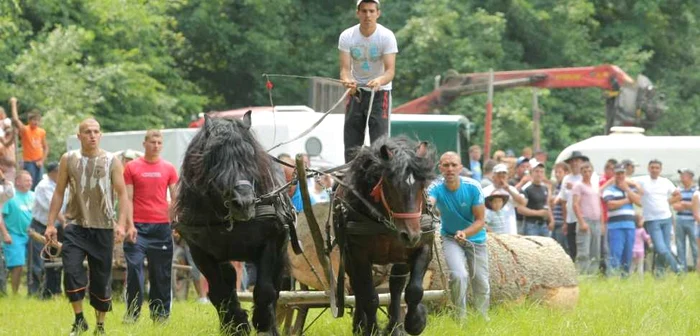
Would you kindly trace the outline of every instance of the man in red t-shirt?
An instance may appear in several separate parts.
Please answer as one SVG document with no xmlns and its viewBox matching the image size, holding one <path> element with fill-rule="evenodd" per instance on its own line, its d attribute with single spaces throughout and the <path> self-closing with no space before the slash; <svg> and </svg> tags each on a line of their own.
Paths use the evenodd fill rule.
<svg viewBox="0 0 700 336">
<path fill-rule="evenodd" d="M 127 265 L 127 311 L 123 322 L 132 323 L 138 319 L 143 300 L 144 288 L 144 262 L 147 258 L 150 288 L 149 293 L 151 320 L 162 322 L 169 318 L 172 295 L 171 284 L 173 251 L 172 230 L 170 224 L 170 207 L 167 195 L 169 190 L 171 200 L 176 197 L 175 185 L 178 179 L 177 173 L 173 165 L 160 157 L 164 138 L 159 130 L 148 130 L 144 140 L 145 157 L 135 159 L 127 164 L 124 171 L 124 177 L 129 197 L 132 201 L 133 207 L 130 218 L 134 223 L 137 233 L 135 242 L 124 241 L 124 252 Z"/>
</svg>

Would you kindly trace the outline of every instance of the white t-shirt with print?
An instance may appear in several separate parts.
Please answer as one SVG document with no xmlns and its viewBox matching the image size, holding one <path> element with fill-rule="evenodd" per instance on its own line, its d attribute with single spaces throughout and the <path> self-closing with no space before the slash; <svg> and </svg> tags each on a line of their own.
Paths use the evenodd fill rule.
<svg viewBox="0 0 700 336">
<path fill-rule="evenodd" d="M 668 201 L 671 195 L 676 189 L 675 185 L 669 180 L 663 177 L 658 177 L 657 179 L 653 179 L 648 175 L 645 176 L 635 177 L 634 180 L 639 183 L 643 190 L 643 194 L 641 200 L 644 221 L 658 220 L 671 218 L 672 214 L 669 202 Z"/>
<path fill-rule="evenodd" d="M 366 38 L 360 31 L 360 25 L 358 24 L 345 30 L 340 34 L 338 49 L 343 52 L 349 53 L 352 59 L 351 66 L 351 75 L 358 83 L 361 86 L 382 75 L 385 71 L 382 56 L 386 54 L 394 54 L 398 53 L 398 49 L 396 39 L 394 33 L 390 30 L 379 24 L 373 34 Z M 392 90 L 392 83 L 390 82 L 381 87 L 381 90 Z"/>
</svg>

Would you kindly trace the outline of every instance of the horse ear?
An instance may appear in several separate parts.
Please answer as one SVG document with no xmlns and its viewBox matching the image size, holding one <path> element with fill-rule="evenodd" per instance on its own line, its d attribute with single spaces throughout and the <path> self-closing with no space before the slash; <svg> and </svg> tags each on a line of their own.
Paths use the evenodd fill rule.
<svg viewBox="0 0 700 336">
<path fill-rule="evenodd" d="M 389 146 L 383 145 L 380 149 L 381 158 L 384 160 L 390 160 L 393 156 L 393 154 L 388 147 Z"/>
<path fill-rule="evenodd" d="M 246 129 L 250 129 L 252 122 L 251 123 L 251 118 L 252 110 L 250 110 L 246 112 L 243 117 L 243 124 Z"/>
<path fill-rule="evenodd" d="M 416 150 L 416 155 L 419 157 L 425 157 L 427 153 L 428 149 L 428 142 L 424 141 L 420 143 Z"/>
</svg>

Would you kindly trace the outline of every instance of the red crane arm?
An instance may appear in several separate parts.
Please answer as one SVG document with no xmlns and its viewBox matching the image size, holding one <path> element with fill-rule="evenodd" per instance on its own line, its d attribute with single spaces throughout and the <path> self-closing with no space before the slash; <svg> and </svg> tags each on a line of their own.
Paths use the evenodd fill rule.
<svg viewBox="0 0 700 336">
<path fill-rule="evenodd" d="M 632 78 L 616 65 L 601 65 L 599 66 L 542 69 L 515 71 L 494 72 L 494 87 L 498 89 L 525 86 L 544 88 L 580 88 L 597 87 L 604 90 L 617 91 L 624 85 L 634 84 Z M 439 88 L 427 95 L 408 102 L 394 109 L 391 113 L 417 114 L 430 113 L 437 108 L 445 106 L 461 95 L 467 95 L 487 91 L 489 73 L 475 73 L 471 74 L 450 75 Z"/>
</svg>

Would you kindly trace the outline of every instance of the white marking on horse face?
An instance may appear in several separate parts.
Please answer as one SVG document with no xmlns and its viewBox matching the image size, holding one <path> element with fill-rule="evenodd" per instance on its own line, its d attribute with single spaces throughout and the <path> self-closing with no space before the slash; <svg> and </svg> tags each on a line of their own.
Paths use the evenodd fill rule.
<svg viewBox="0 0 700 336">
<path fill-rule="evenodd" d="M 406 180 L 405 182 L 410 186 L 412 186 L 416 182 L 414 177 L 413 174 L 409 174 L 409 175 Z"/>
</svg>

